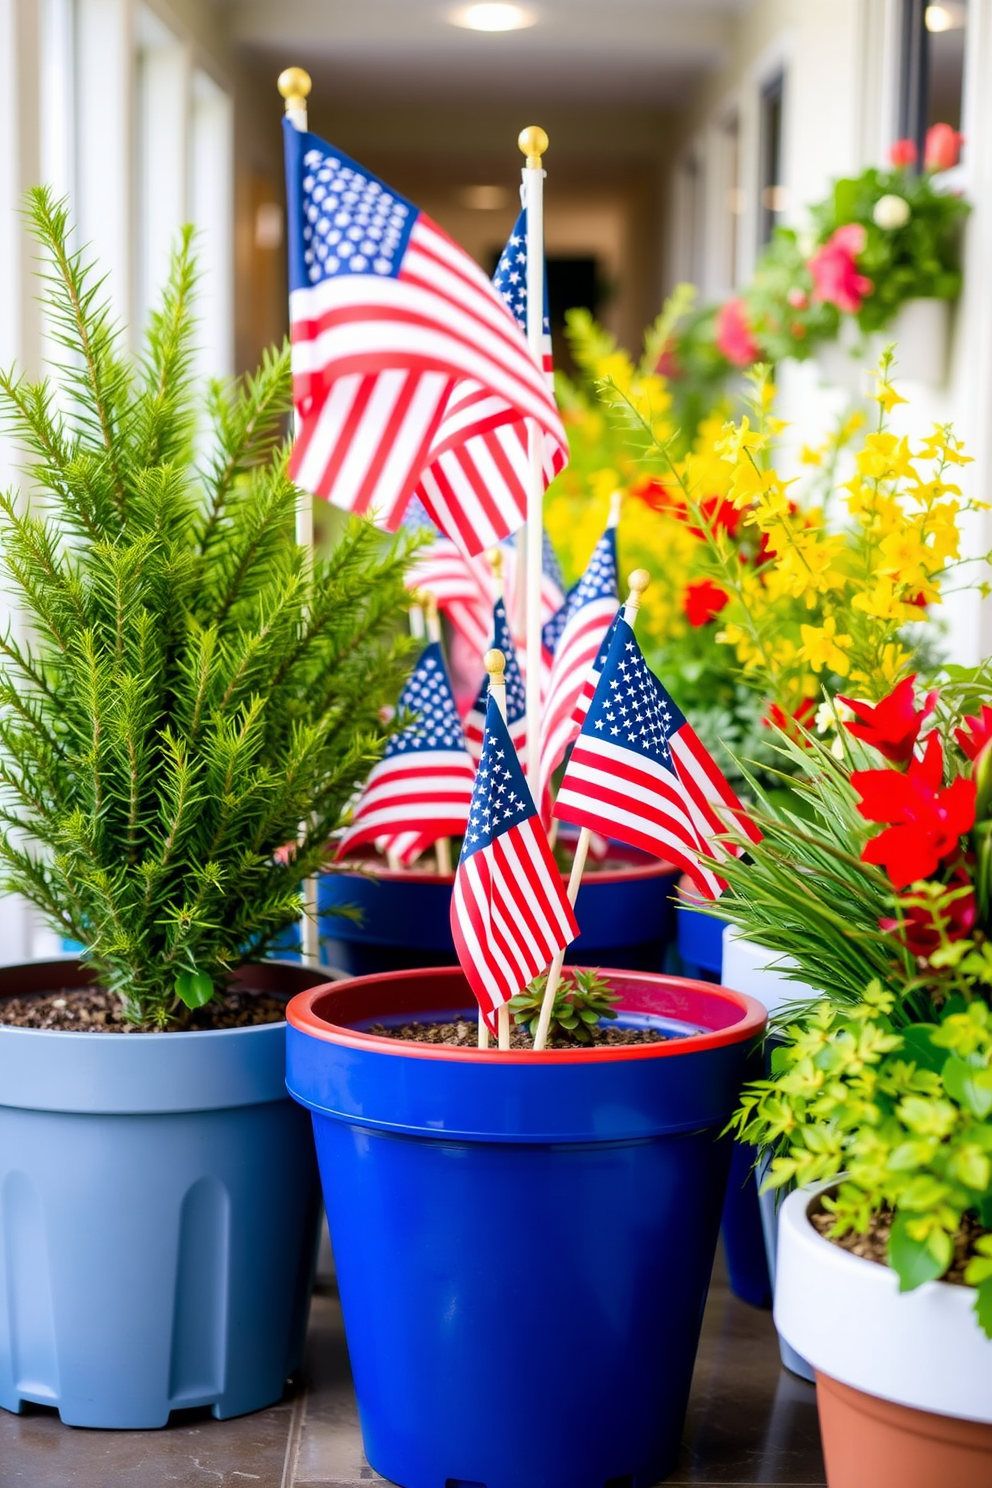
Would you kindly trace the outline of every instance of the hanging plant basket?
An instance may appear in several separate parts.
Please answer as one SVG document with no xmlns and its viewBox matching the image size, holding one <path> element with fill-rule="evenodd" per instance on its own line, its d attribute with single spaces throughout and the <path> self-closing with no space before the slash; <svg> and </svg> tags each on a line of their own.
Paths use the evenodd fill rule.
<svg viewBox="0 0 992 1488">
<path fill-rule="evenodd" d="M 705 984 L 639 973 L 606 972 L 620 998 L 620 1021 L 657 1025 L 672 1036 L 664 1043 L 500 1052 L 376 1036 L 371 1025 L 476 1017 L 471 991 L 459 969 L 430 969 L 360 979 L 300 995 L 289 1006 L 288 1089 L 312 1112 L 366 1454 L 375 1471 L 406 1488 L 464 1487 L 604 1488 L 604 1484 L 652 1485 L 674 1469 L 716 1239 L 730 1150 L 721 1135 L 765 1014 L 752 1000 Z M 595 1381 L 595 1408 L 576 1416 L 576 1381 Z"/>
</svg>

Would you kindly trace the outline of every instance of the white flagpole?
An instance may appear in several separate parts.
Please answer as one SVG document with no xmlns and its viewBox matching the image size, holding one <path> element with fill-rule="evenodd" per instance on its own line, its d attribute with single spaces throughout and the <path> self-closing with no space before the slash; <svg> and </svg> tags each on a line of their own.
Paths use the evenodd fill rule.
<svg viewBox="0 0 992 1488">
<path fill-rule="evenodd" d="M 543 554 L 543 432 L 535 420 L 528 422 L 529 481 L 526 532 L 525 584 L 526 588 L 527 731 L 527 769 L 530 788 L 536 799 L 539 763 L 541 708 L 540 686 L 541 670 L 541 601 Z M 543 187 L 545 172 L 542 167 L 542 158 L 549 145 L 547 133 L 536 125 L 521 131 L 517 144 L 526 157 L 526 165 L 522 172 L 524 205 L 527 213 L 527 336 L 530 349 L 539 367 L 543 366 L 544 301 L 545 266 L 544 262 Z"/>
<path fill-rule="evenodd" d="M 280 74 L 277 83 L 278 90 L 284 99 L 286 116 L 297 130 L 306 132 L 308 125 L 307 101 L 312 85 L 311 77 L 303 68 L 289 67 Z M 303 892 L 304 900 L 304 912 L 301 923 L 302 963 L 317 968 L 320 964 L 317 881 L 315 876 L 305 880 Z M 296 513 L 296 542 L 303 551 L 308 568 L 312 561 L 314 535 L 313 516 L 313 500 L 311 494 L 300 489 L 297 496 Z M 306 830 L 305 823 L 301 828 L 301 836 Z"/>
<path fill-rule="evenodd" d="M 545 1050 L 555 998 L 560 980 L 564 958 L 564 951 L 560 951 L 556 956 L 550 967 L 533 1046 L 535 1052 Z M 567 891 L 568 902 L 574 909 L 585 866 L 592 834 L 590 828 L 582 827 L 580 832 L 573 860 Z M 650 575 L 644 569 L 637 569 L 629 575 L 629 592 L 624 608 L 624 619 L 633 628 L 643 595 L 650 582 Z"/>
<path fill-rule="evenodd" d="M 505 657 L 502 651 L 494 648 L 486 652 L 484 659 L 484 665 L 489 677 L 489 689 L 505 723 L 507 715 L 505 684 Z M 510 1016 L 508 1004 L 502 1004 L 497 1011 L 498 1048 L 505 1051 L 510 1049 Z M 488 1043 L 488 1028 L 486 1044 L 483 1043 L 482 1032 L 485 1025 L 480 1012 L 480 1026 L 479 1047 L 485 1047 Z"/>
</svg>

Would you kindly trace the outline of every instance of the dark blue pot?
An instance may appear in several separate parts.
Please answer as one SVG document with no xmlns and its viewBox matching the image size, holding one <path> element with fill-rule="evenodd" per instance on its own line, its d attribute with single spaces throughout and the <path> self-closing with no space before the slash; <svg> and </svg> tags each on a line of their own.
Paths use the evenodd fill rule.
<svg viewBox="0 0 992 1488">
<path fill-rule="evenodd" d="M 318 889 L 322 957 L 326 962 L 356 976 L 396 970 L 458 964 L 448 922 L 453 877 L 419 870 L 393 872 L 376 868 L 373 874 L 335 873 L 322 876 Z M 667 864 L 626 848 L 610 854 L 629 859 L 629 867 L 586 874 L 579 892 L 576 913 L 582 932 L 566 953 L 569 964 L 602 965 L 659 972 L 674 930 L 676 872 Z M 361 913 L 357 921 L 330 912 L 336 907 L 352 907 Z"/>
<path fill-rule="evenodd" d="M 724 922 L 692 906 L 692 889 L 684 877 L 679 882 L 680 897 L 676 904 L 676 938 L 681 966 L 685 975 L 710 980 L 719 980 L 722 964 L 722 947 Z"/>
<path fill-rule="evenodd" d="M 302 1352 L 318 1233 L 320 1194 L 308 1123 L 284 1090 L 285 1022 L 224 1030 L 165 1034 L 103 1034 L 0 1027 L 0 1407 L 19 1413 L 27 1401 L 55 1408 L 67 1425 L 124 1429 L 164 1427 L 172 1410 L 207 1406 L 221 1419 L 278 1402 Z M 92 974 L 71 960 L 2 968 L 0 996 L 86 985 Z M 326 980 L 326 974 L 272 963 L 244 969 L 241 979 L 259 990 L 287 994 Z"/>
<path fill-rule="evenodd" d="M 370 1023 L 461 1013 L 475 1025 L 472 997 L 460 970 L 445 968 L 369 977 L 296 997 L 289 1010 L 288 1089 L 311 1110 L 366 1454 L 376 1471 L 404 1488 L 649 1488 L 675 1466 L 719 1221 L 730 1147 L 719 1135 L 735 1104 L 749 1050 L 764 1024 L 764 1009 L 747 997 L 703 984 L 637 973 L 610 973 L 627 1019 L 657 1021 L 675 1036 L 664 1044 L 505 1054 L 376 1038 L 365 1031 Z"/>
</svg>

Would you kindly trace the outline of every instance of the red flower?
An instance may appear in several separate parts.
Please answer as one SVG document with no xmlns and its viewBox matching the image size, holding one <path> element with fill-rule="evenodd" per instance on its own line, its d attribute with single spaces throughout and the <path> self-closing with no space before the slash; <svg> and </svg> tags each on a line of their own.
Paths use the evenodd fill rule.
<svg viewBox="0 0 992 1488">
<path fill-rule="evenodd" d="M 700 627 L 714 618 L 725 607 L 729 600 L 727 592 L 709 579 L 701 579 L 689 583 L 686 590 L 684 608 L 686 616 L 691 626 Z"/>
<path fill-rule="evenodd" d="M 935 900 L 929 895 L 911 893 L 900 897 L 903 918 L 879 918 L 879 928 L 896 935 L 913 955 L 928 959 L 941 944 L 943 936 L 952 941 L 971 935 L 977 916 L 975 896 L 966 872 L 959 867 L 951 878 L 946 894 Z"/>
<path fill-rule="evenodd" d="M 814 699 L 808 698 L 801 701 L 791 714 L 787 714 L 776 702 L 770 704 L 762 721 L 766 727 L 775 727 L 797 742 L 802 742 L 801 729 L 808 728 L 815 716 L 817 704 Z"/>
<path fill-rule="evenodd" d="M 902 138 L 894 142 L 889 151 L 890 163 L 897 168 L 904 168 L 916 163 L 918 156 L 916 144 L 912 139 Z"/>
<path fill-rule="evenodd" d="M 963 753 L 971 760 L 975 760 L 982 749 L 992 738 L 992 707 L 982 704 L 981 713 L 976 716 L 970 716 L 964 719 L 964 726 L 954 731 L 957 742 Z"/>
<path fill-rule="evenodd" d="M 866 844 L 861 860 L 883 866 L 896 890 L 933 875 L 941 862 L 959 850 L 961 836 L 970 830 L 975 819 L 976 783 L 961 776 L 942 789 L 943 757 L 938 734 L 930 734 L 923 758 L 913 758 L 906 773 L 888 769 L 853 772 L 851 782 L 862 798 L 858 809 L 868 821 L 892 824 Z"/>
<path fill-rule="evenodd" d="M 703 498 L 699 503 L 699 508 L 711 531 L 723 528 L 730 537 L 735 537 L 743 516 L 729 499 L 716 495 L 712 495 Z M 702 528 L 690 525 L 689 530 L 701 540 L 704 535 Z"/>
<path fill-rule="evenodd" d="M 641 500 L 653 511 L 676 516 L 682 521 L 685 517 L 685 503 L 678 488 L 674 483 L 670 485 L 655 477 L 641 476 L 630 486 L 630 494 Z"/>
<path fill-rule="evenodd" d="M 843 312 L 854 314 L 860 309 L 864 297 L 873 291 L 873 281 L 859 273 L 856 264 L 856 256 L 865 247 L 866 233 L 862 224 L 852 223 L 837 228 L 826 243 L 809 259 L 808 267 L 814 281 L 814 298 L 835 305 Z"/>
<path fill-rule="evenodd" d="M 723 355 L 732 365 L 742 367 L 752 365 L 760 356 L 760 348 L 754 338 L 747 321 L 745 305 L 743 299 L 733 299 L 724 303 L 716 314 L 716 344 Z"/>
<path fill-rule="evenodd" d="M 924 156 L 924 168 L 929 171 L 944 171 L 956 166 L 959 159 L 961 146 L 964 142 L 964 136 L 955 130 L 948 123 L 936 123 L 929 128 L 925 137 Z"/>
<path fill-rule="evenodd" d="M 911 759 L 923 723 L 933 710 L 938 695 L 935 691 L 927 695 L 920 710 L 914 710 L 914 675 L 907 678 L 875 706 L 845 697 L 839 699 L 854 711 L 858 721 L 844 724 L 852 735 L 871 745 L 887 759 L 896 763 L 905 764 Z"/>
</svg>

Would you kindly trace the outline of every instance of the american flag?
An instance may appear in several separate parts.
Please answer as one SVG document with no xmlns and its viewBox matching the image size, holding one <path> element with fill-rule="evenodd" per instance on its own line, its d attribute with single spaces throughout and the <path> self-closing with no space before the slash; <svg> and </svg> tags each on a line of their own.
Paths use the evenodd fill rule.
<svg viewBox="0 0 992 1488">
<path fill-rule="evenodd" d="M 383 758 L 372 770 L 338 850 L 338 857 L 372 840 L 395 852 L 405 864 L 439 838 L 463 834 L 472 800 L 474 766 L 466 750 L 462 729 L 438 642 L 427 645 L 399 700 L 398 710 L 416 714 L 416 720 L 389 738 Z"/>
<path fill-rule="evenodd" d="M 542 534 L 542 566 L 540 622 L 543 629 L 560 610 L 565 600 L 564 582 L 559 562 L 548 534 L 545 530 Z M 517 562 L 516 538 L 506 539 L 503 545 L 503 578 L 507 611 L 513 625 L 517 618 L 523 616 L 524 608 L 517 588 L 521 569 Z M 543 698 L 550 676 L 552 657 L 542 643 L 542 669 L 541 686 Z M 520 649 L 520 659 L 523 670 L 526 659 L 525 636 L 522 632 L 513 636 Z"/>
<path fill-rule="evenodd" d="M 579 933 L 574 915 L 498 705 L 490 693 L 487 704 L 483 749 L 451 903 L 451 927 L 459 962 L 491 1027 L 495 1010 L 523 989 Z"/>
<path fill-rule="evenodd" d="M 494 605 L 490 646 L 502 651 L 505 661 L 504 672 L 508 731 L 519 758 L 523 758 L 526 747 L 526 694 L 523 679 L 512 640 L 504 602 L 499 598 Z M 478 761 L 482 751 L 489 689 L 488 678 L 483 681 L 478 694 L 463 723 L 467 748 L 473 759 Z"/>
<path fill-rule="evenodd" d="M 426 466 L 440 453 L 434 441 L 453 393 L 467 381 L 518 419 L 529 418 L 564 448 L 565 434 L 543 369 L 537 365 L 510 310 L 475 262 L 422 212 L 344 154 L 284 121 L 287 177 L 291 333 L 294 394 L 299 426 L 291 463 L 292 477 L 304 488 L 345 509 L 363 513 L 374 507 L 387 527 L 395 528 Z M 488 521 L 480 528 L 434 511 L 449 537 L 458 532 L 467 551 L 477 552 L 513 528 Z"/>
<path fill-rule="evenodd" d="M 433 540 L 419 552 L 407 574 L 406 585 L 410 590 L 424 589 L 434 595 L 440 609 L 446 613 L 455 630 L 463 636 L 473 652 L 481 656 L 488 644 L 492 610 L 496 590 L 491 566 L 485 555 L 467 557 L 450 538 L 440 533 L 418 497 L 413 496 L 403 516 L 402 525 L 412 530 L 425 529 L 434 533 Z"/>
<path fill-rule="evenodd" d="M 597 687 L 571 755 L 554 808 L 555 817 L 633 845 L 683 868 L 703 897 L 717 898 L 725 886 L 713 867 L 730 849 L 713 838 L 738 823 L 755 841 L 760 834 L 746 816 L 740 802 L 674 702 L 645 663 L 632 630 L 621 615 L 616 621 L 613 638 Z"/>
<path fill-rule="evenodd" d="M 491 545 L 526 521 L 529 480 L 528 429 L 519 409 L 481 382 L 465 382 L 455 387 L 431 446 L 428 464 L 418 491 L 440 526 L 471 554 Z M 497 265 L 492 286 L 527 338 L 527 209 L 522 210 Z M 542 462 L 545 488 L 568 460 L 565 433 L 546 429 L 542 441 Z M 553 389 L 553 370 L 546 284 L 541 361 L 549 389 Z"/>
<path fill-rule="evenodd" d="M 542 802 L 546 799 L 552 777 L 580 727 L 573 716 L 589 670 L 597 658 L 601 643 L 616 615 L 618 602 L 615 527 L 608 526 L 593 552 L 584 575 L 570 590 L 560 612 L 543 628 L 542 645 L 553 657 L 542 717 L 540 741 L 539 783 Z"/>
</svg>

